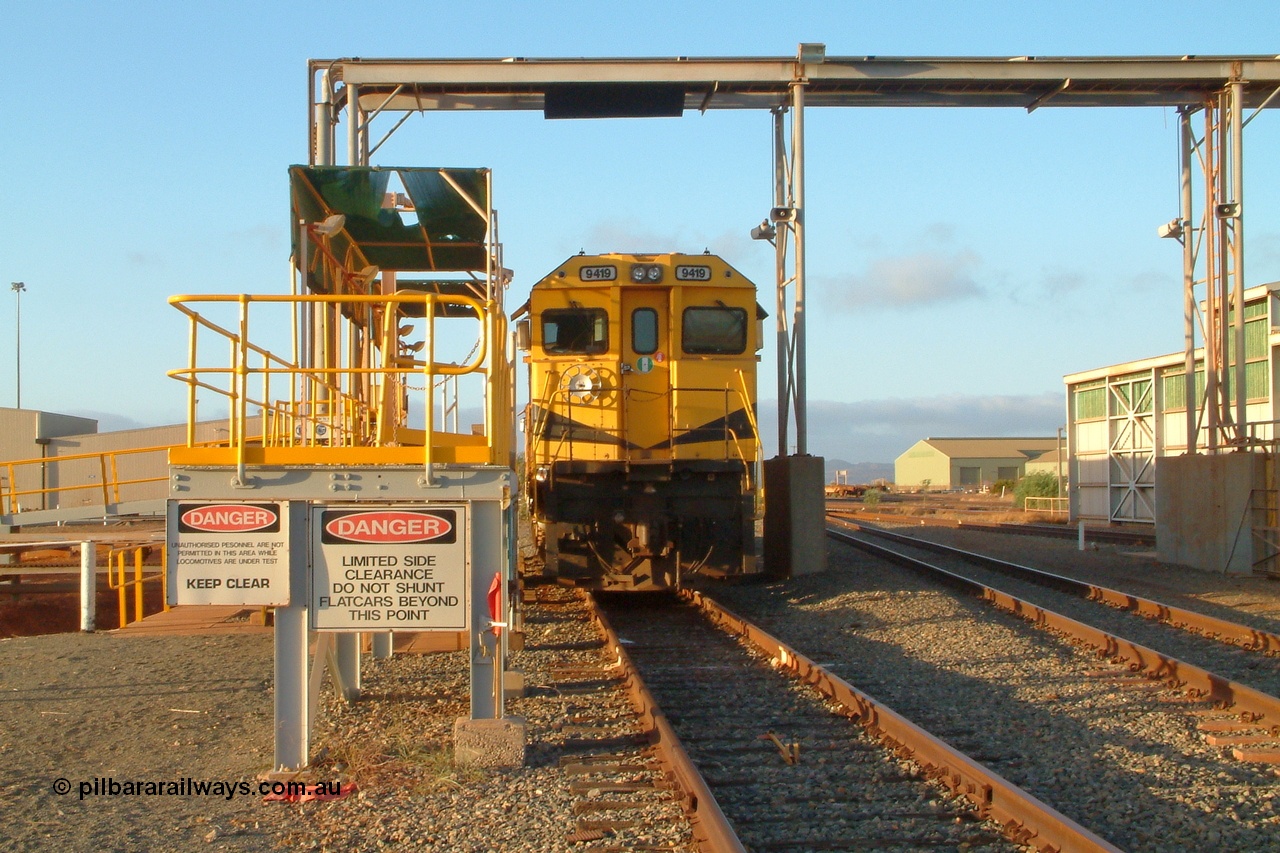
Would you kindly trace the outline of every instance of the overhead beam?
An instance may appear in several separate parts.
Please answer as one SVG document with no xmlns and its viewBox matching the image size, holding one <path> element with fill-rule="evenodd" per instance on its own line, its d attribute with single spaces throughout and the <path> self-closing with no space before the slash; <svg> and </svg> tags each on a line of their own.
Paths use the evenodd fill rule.
<svg viewBox="0 0 1280 853">
<path fill-rule="evenodd" d="M 830 57 L 821 62 L 801 62 L 794 58 L 478 59 L 345 59 L 312 61 L 313 72 L 328 70 L 335 79 L 359 89 L 363 107 L 374 109 L 400 85 L 402 92 L 389 98 L 385 110 L 544 110 L 547 89 L 567 85 L 638 83 L 683 85 L 686 110 L 770 108 L 789 104 L 791 83 L 806 80 L 806 104 L 811 107 L 1026 107 L 1051 90 L 1054 95 L 1037 107 L 1178 106 L 1196 102 L 1240 79 L 1244 107 L 1261 108 L 1280 85 L 1280 59 L 1275 56 L 1191 57 L 1005 57 L 973 58 Z M 1058 91 L 1064 80 L 1071 80 L 1070 87 Z"/>
<path fill-rule="evenodd" d="M 337 113 L 347 111 L 350 163 L 369 162 L 367 115 L 388 112 L 475 110 L 542 111 L 551 119 L 679 115 L 686 110 L 769 109 L 775 114 L 775 207 L 793 210 L 789 220 L 760 228 L 776 230 L 779 341 L 780 455 L 785 454 L 788 401 L 794 404 L 799 453 L 805 453 L 803 109 L 817 107 L 934 107 L 1039 109 L 1081 107 L 1177 107 L 1185 125 L 1188 114 L 1226 101 L 1233 136 L 1213 140 L 1210 150 L 1231 165 L 1231 182 L 1217 187 L 1206 169 L 1206 193 L 1237 205 L 1229 223 L 1210 222 L 1222 245 L 1207 240 L 1204 263 L 1209 279 L 1234 285 L 1237 352 L 1242 352 L 1243 235 L 1240 214 L 1243 111 L 1280 107 L 1280 56 L 1082 57 L 827 57 L 823 46 L 801 44 L 796 57 L 645 58 L 339 59 L 310 61 L 313 152 L 332 155 Z M 1207 409 L 1210 446 L 1243 441 L 1244 376 L 1242 363 L 1235 368 L 1236 411 L 1223 398 Z M 1206 338 L 1206 353 L 1225 366 L 1227 292 L 1214 304 L 1219 325 Z M 1190 244 L 1193 224 L 1185 194 L 1190 182 L 1184 165 L 1181 225 Z M 787 335 L 784 312 L 787 286 L 794 285 L 794 329 Z M 782 141 L 782 115 L 790 111 L 794 127 L 790 152 Z M 1209 382 L 1226 381 L 1225 367 L 1209 371 Z M 1187 327 L 1188 353 L 1194 350 L 1194 329 Z M 1188 431 L 1193 437 L 1199 427 L 1188 414 Z M 1234 435 L 1219 434 L 1226 425 L 1235 425 Z M 1195 286 L 1194 274 L 1186 272 L 1189 289 Z M 1194 270 L 1195 256 L 1184 264 Z"/>
</svg>

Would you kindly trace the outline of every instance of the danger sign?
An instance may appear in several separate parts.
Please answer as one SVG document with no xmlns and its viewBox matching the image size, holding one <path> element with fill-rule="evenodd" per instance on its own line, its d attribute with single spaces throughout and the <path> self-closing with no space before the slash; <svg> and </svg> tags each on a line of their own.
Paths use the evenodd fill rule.
<svg viewBox="0 0 1280 853">
<path fill-rule="evenodd" d="M 465 505 L 433 506 L 407 506 L 315 507 L 311 519 L 313 550 L 310 603 L 312 629 L 348 631 L 455 631 L 466 630 L 468 609 L 467 573 L 469 560 Z"/>
<path fill-rule="evenodd" d="M 168 598 L 169 604 L 188 605 L 287 606 L 290 602 L 287 517 L 280 502 L 169 502 L 167 518 L 167 571 Z"/>
<path fill-rule="evenodd" d="M 429 511 L 388 509 L 380 510 L 335 511 L 327 513 L 321 540 L 326 544 L 348 543 L 363 544 L 412 543 L 433 541 L 443 544 L 453 543 L 456 539 L 454 528 L 456 513 L 451 510 Z"/>
<path fill-rule="evenodd" d="M 211 505 L 199 505 L 184 509 L 179 516 L 179 533 L 226 533 L 260 531 L 279 532 L 279 506 L 275 504 L 215 504 Z"/>
</svg>

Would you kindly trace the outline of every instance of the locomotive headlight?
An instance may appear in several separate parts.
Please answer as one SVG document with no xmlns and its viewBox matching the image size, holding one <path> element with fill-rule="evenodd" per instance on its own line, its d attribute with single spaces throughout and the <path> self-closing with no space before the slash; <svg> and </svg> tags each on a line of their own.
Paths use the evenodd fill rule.
<svg viewBox="0 0 1280 853">
<path fill-rule="evenodd" d="M 538 466 L 535 471 L 535 480 L 538 482 L 546 482 L 549 475 L 549 467 L 544 465 L 545 466 Z"/>
<path fill-rule="evenodd" d="M 633 283 L 656 283 L 661 281 L 663 277 L 663 269 L 661 265 L 647 264 L 636 264 L 631 267 L 630 278 Z"/>
</svg>

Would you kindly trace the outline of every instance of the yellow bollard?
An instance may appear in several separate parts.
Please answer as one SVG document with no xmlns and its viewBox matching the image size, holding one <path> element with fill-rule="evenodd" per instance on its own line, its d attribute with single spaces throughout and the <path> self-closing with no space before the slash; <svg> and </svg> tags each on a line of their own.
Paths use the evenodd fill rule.
<svg viewBox="0 0 1280 853">
<path fill-rule="evenodd" d="M 134 565 L 135 603 L 135 621 L 141 621 L 143 617 L 144 605 L 143 570 L 143 548 L 139 547 L 134 550 Z"/>
</svg>

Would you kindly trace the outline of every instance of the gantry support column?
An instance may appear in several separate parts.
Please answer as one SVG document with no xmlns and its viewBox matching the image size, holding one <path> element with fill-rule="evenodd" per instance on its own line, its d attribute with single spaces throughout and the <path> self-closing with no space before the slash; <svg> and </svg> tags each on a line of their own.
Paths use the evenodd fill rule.
<svg viewBox="0 0 1280 853">
<path fill-rule="evenodd" d="M 807 456 L 807 371 L 805 302 L 806 296 L 805 264 L 804 153 L 804 103 L 805 81 L 799 80 L 792 84 L 792 166 L 791 171 L 793 196 L 795 248 L 795 310 L 793 324 L 793 347 L 791 355 L 794 365 L 795 382 L 794 399 L 798 455 Z"/>
<path fill-rule="evenodd" d="M 789 91 L 791 126 L 789 150 L 784 123 L 786 108 L 776 107 L 773 111 L 774 169 L 774 205 L 769 218 L 776 249 L 776 282 L 779 455 L 764 462 L 766 509 L 764 523 L 765 571 L 786 577 L 825 569 L 824 459 L 807 455 L 807 411 L 805 249 L 804 124 L 806 53 L 803 44 Z M 796 431 L 796 455 L 787 455 L 789 411 L 793 407 Z M 787 337 L 787 285 L 795 283 L 791 336 Z M 792 248 L 791 267 L 788 271 L 788 250 Z"/>
<path fill-rule="evenodd" d="M 790 416 L 790 338 L 788 333 L 786 288 L 789 281 L 787 270 L 788 245 L 790 232 L 785 222 L 779 222 L 775 226 L 775 313 L 778 425 L 778 457 L 787 456 L 787 439 Z M 785 109 L 780 107 L 773 110 L 774 210 L 784 210 L 790 206 L 790 167 L 785 139 Z"/>
<path fill-rule="evenodd" d="M 1244 107 L 1242 82 L 1237 78 L 1230 86 L 1228 106 L 1228 123 L 1231 152 L 1230 161 L 1230 204 L 1235 207 L 1222 220 L 1230 244 L 1233 270 L 1232 309 L 1234 313 L 1235 353 L 1235 379 L 1234 383 L 1237 435 L 1241 443 L 1248 438 L 1245 334 L 1244 293 L 1245 288 L 1243 222 L 1244 203 L 1243 166 L 1243 133 Z"/>
<path fill-rule="evenodd" d="M 1179 111 L 1180 121 L 1180 227 L 1183 259 L 1185 372 L 1184 381 L 1186 408 L 1186 453 L 1191 454 L 1197 453 L 1199 415 L 1201 408 L 1198 402 L 1195 374 L 1195 327 L 1196 323 L 1195 276 L 1195 257 L 1193 231 L 1192 163 L 1194 158 L 1194 135 L 1190 124 L 1191 110 L 1184 108 Z M 1073 507 L 1072 518 L 1076 514 Z"/>
<path fill-rule="evenodd" d="M 787 456 L 790 415 L 794 410 L 796 430 L 796 453 L 807 456 L 807 373 L 806 362 L 804 184 L 804 79 L 799 77 L 791 87 L 790 109 L 792 116 L 789 148 L 784 123 L 786 108 L 775 108 L 773 112 L 774 166 L 774 205 L 770 215 L 776 252 L 776 301 L 778 416 L 778 457 Z M 786 289 L 792 283 L 795 289 L 790 336 L 787 327 L 788 303 Z"/>
<path fill-rule="evenodd" d="M 1204 135 L 1197 143 L 1190 120 L 1197 107 L 1181 109 L 1180 216 L 1182 227 L 1188 452 L 1195 453 L 1202 423 L 1208 452 L 1247 446 L 1248 434 L 1244 303 L 1243 166 L 1243 82 L 1237 80 L 1198 107 L 1204 113 Z M 1201 412 L 1195 393 L 1195 316 L 1200 304 L 1194 289 L 1204 284 L 1203 306 L 1200 325 L 1203 336 L 1204 408 Z M 1193 161 L 1201 163 L 1200 178 L 1203 206 L 1198 223 L 1193 210 Z"/>
</svg>

